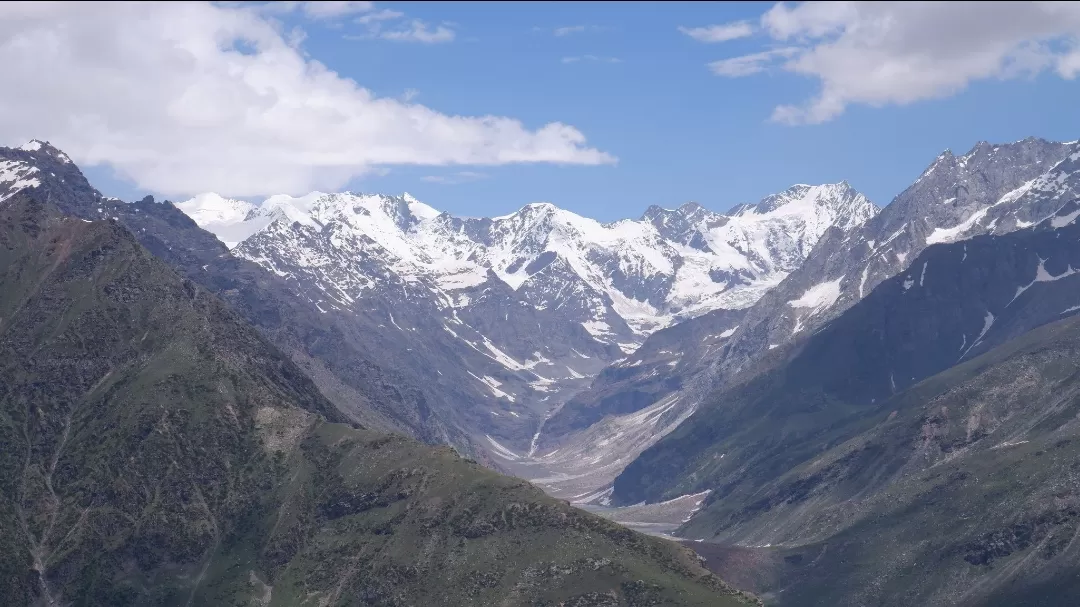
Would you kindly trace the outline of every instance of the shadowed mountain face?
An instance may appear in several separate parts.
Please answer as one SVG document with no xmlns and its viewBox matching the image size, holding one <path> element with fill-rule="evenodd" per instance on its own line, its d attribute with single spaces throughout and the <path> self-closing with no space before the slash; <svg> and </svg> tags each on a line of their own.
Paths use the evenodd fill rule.
<svg viewBox="0 0 1080 607">
<path fill-rule="evenodd" d="M 46 143 L 28 149 L 0 148 L 0 161 L 13 180 L 0 183 L 0 200 L 24 188 L 31 188 L 66 214 L 85 219 L 114 219 L 132 232 L 141 244 L 184 276 L 216 294 L 261 331 L 314 379 L 322 392 L 348 417 L 365 425 L 402 432 L 429 443 L 453 445 L 467 453 L 480 453 L 460 427 L 453 404 L 466 396 L 452 389 L 434 389 L 422 381 L 416 370 L 426 368 L 400 340 L 385 335 L 378 327 L 385 322 L 385 310 L 364 314 L 342 314 L 334 309 L 322 312 L 283 278 L 249 261 L 230 255 L 227 248 L 172 204 L 156 202 L 149 198 L 133 203 L 102 197 L 63 153 Z"/>
<path fill-rule="evenodd" d="M 955 157 L 949 150 L 938 157 L 917 180 L 874 217 L 847 233 L 830 231 L 803 265 L 749 310 L 739 331 L 733 336 L 730 351 L 718 365 L 722 376 L 737 372 L 774 348 L 808 335 L 861 300 L 880 283 L 914 266 L 912 261 L 929 245 L 953 242 L 983 234 L 1003 234 L 1035 224 L 1060 209 L 1080 185 L 1080 144 L 1050 142 L 1033 137 L 1017 142 L 997 145 L 981 142 L 964 155 Z"/>
<path fill-rule="evenodd" d="M 622 415 L 638 411 L 679 390 L 685 375 L 692 372 L 701 362 L 717 352 L 737 328 L 747 310 L 716 310 L 654 333 L 634 353 L 600 372 L 587 390 L 580 391 L 546 422 L 544 428 L 544 445 L 557 445 L 559 439 L 592 425 L 609 415 Z"/>
<path fill-rule="evenodd" d="M 744 559 L 774 573 L 772 579 L 757 578 L 756 588 L 781 603 L 795 605 L 875 604 L 896 605 L 1015 604 L 1073 604 L 1059 597 L 1079 590 L 1065 583 L 1057 596 L 1049 589 L 1077 575 L 1075 537 L 1080 489 L 1075 474 L 1077 427 L 1075 381 L 1080 370 L 1080 333 L 1071 317 L 1080 311 L 1080 204 L 1072 200 L 1037 225 L 1002 236 L 986 236 L 926 249 L 903 273 L 882 283 L 867 297 L 806 340 L 774 351 L 767 371 L 710 397 L 707 405 L 635 461 L 615 481 L 613 498 L 623 504 L 712 490 L 701 511 L 679 531 L 683 536 L 730 544 L 757 554 Z M 734 579 L 754 578 L 737 572 L 739 558 L 734 559 Z"/>
<path fill-rule="evenodd" d="M 748 601 L 705 572 L 690 553 L 668 542 L 636 534 L 547 497 L 524 482 L 492 473 L 444 448 L 435 449 L 407 439 L 356 428 L 319 392 L 309 377 L 222 302 L 151 255 L 119 223 L 62 217 L 39 198 L 22 192 L 0 201 L 0 445 L 0 604 L 231 605 L 363 604 L 398 605 L 576 604 L 581 605 L 736 605 Z"/>
<path fill-rule="evenodd" d="M 761 485 L 753 494 L 731 493 L 686 530 L 690 534 L 741 539 L 703 547 L 715 570 L 761 593 L 769 604 L 806 606 L 859 605 L 1016 605 L 1065 606 L 1080 602 L 1080 549 L 1075 540 L 1080 530 L 1080 484 L 1077 480 L 1077 463 L 1080 459 L 1080 322 L 1074 317 L 1038 328 L 979 357 L 923 381 L 856 420 L 848 420 L 817 453 Z"/>
<path fill-rule="evenodd" d="M 1077 202 L 1070 202 L 1037 226 L 1002 236 L 982 236 L 966 241 L 929 248 L 912 263 L 910 270 L 883 283 L 861 302 L 809 338 L 775 351 L 764 362 L 772 369 L 731 388 L 717 392 L 684 425 L 633 462 L 616 482 L 614 496 L 623 502 L 633 503 L 700 491 L 716 481 L 713 471 L 722 476 L 739 469 L 738 477 L 760 482 L 765 478 L 742 469 L 731 448 L 749 449 L 754 459 L 778 466 L 769 453 L 785 458 L 799 457 L 787 440 L 804 441 L 811 453 L 819 449 L 816 432 L 832 427 L 839 419 L 879 406 L 880 402 L 925 378 L 971 358 L 1043 324 L 1080 312 L 1080 224 L 1076 224 Z"/>
</svg>

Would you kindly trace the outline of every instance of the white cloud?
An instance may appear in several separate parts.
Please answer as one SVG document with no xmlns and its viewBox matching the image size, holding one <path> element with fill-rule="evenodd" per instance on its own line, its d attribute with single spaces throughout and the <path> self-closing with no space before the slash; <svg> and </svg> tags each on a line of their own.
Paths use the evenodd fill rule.
<svg viewBox="0 0 1080 607">
<path fill-rule="evenodd" d="M 709 65 L 716 72 L 727 76 L 757 73 L 776 60 L 784 70 L 819 80 L 821 88 L 816 96 L 799 105 L 782 105 L 774 109 L 772 119 L 786 123 L 820 123 L 833 119 L 854 103 L 873 106 L 900 105 L 953 95 L 979 80 L 1020 78 L 1051 70 L 1064 78 L 1075 78 L 1080 71 L 1080 2 L 808 2 L 795 5 L 778 3 L 762 16 L 760 26 L 774 40 L 798 49 L 782 54 L 773 52 L 764 58 L 761 52 Z"/>
<path fill-rule="evenodd" d="M 329 1 L 285 1 L 260 3 L 240 2 L 222 2 L 218 4 L 228 8 L 239 8 L 243 7 L 252 8 L 261 12 L 273 14 L 287 13 L 295 11 L 299 11 L 306 17 L 313 20 L 330 19 L 335 19 L 349 15 L 371 11 L 374 7 L 374 2 L 366 1 Z"/>
<path fill-rule="evenodd" d="M 324 18 L 334 18 L 357 13 L 362 13 L 370 11 L 374 8 L 374 2 L 360 1 L 335 1 L 323 0 L 321 1 L 310 1 L 302 3 L 302 9 L 305 15 L 315 19 Z"/>
<path fill-rule="evenodd" d="M 586 26 L 582 25 L 577 25 L 573 26 L 566 26 L 555 28 L 553 31 L 554 35 L 560 37 L 565 36 L 576 33 L 582 33 L 586 31 Z"/>
<path fill-rule="evenodd" d="M 455 32 L 444 25 L 439 25 L 433 28 L 423 21 L 414 19 L 407 26 L 387 31 L 381 31 L 376 34 L 380 38 L 397 41 L 418 42 L 430 44 L 454 41 Z"/>
<path fill-rule="evenodd" d="M 298 10 L 310 19 L 321 20 L 335 19 L 335 25 L 340 25 L 340 17 L 360 14 L 350 21 L 357 25 L 363 26 L 363 34 L 345 33 L 342 37 L 347 40 L 364 40 L 381 39 L 402 42 L 415 42 L 429 44 L 452 42 L 456 37 L 456 33 L 448 22 L 433 26 L 420 19 L 406 19 L 405 13 L 388 9 L 376 9 L 374 2 L 274 2 L 255 6 L 262 12 L 271 14 L 290 12 Z M 229 6 L 236 8 L 232 2 Z"/>
<path fill-rule="evenodd" d="M 770 63 L 779 57 L 790 56 L 798 52 L 798 48 L 784 47 L 732 58 L 715 61 L 707 65 L 714 74 L 729 77 L 743 77 L 764 71 Z"/>
<path fill-rule="evenodd" d="M 701 42 L 710 43 L 723 42 L 751 36 L 754 32 L 754 26 L 747 21 L 740 21 L 725 24 L 691 28 L 679 27 L 678 30 L 690 37 Z"/>
<path fill-rule="evenodd" d="M 588 146 L 583 133 L 557 121 L 532 129 L 509 117 L 448 115 L 418 104 L 379 96 L 323 66 L 289 43 L 300 38 L 286 34 L 260 11 L 201 3 L 100 3 L 96 4 L 0 3 L 0 127 L 0 140 L 14 142 L 40 137 L 60 146 L 78 163 L 110 166 L 141 188 L 172 197 L 210 190 L 236 197 L 340 188 L 355 177 L 392 165 L 485 166 L 519 163 L 607 164 L 615 158 Z"/>
<path fill-rule="evenodd" d="M 589 62 L 608 63 L 621 63 L 621 59 L 614 57 L 607 57 L 594 55 L 573 56 L 568 56 L 561 59 L 562 63 L 567 64 L 581 62 L 585 61 Z"/>
<path fill-rule="evenodd" d="M 590 25 L 574 25 L 570 26 L 563 26 L 554 28 L 550 30 L 553 35 L 557 37 L 563 37 L 575 34 L 590 32 L 599 32 L 606 31 L 608 28 L 604 26 Z M 547 31 L 545 28 L 533 27 L 533 31 Z"/>
<path fill-rule="evenodd" d="M 415 42 L 427 44 L 433 44 L 451 42 L 456 38 L 456 33 L 448 22 L 433 26 L 420 19 L 405 19 L 405 13 L 388 9 L 375 10 L 374 3 L 356 3 L 342 2 L 336 4 L 349 4 L 366 5 L 366 7 L 355 6 L 350 13 L 360 12 L 365 13 L 353 20 L 355 24 L 364 26 L 364 34 L 346 34 L 342 37 L 348 40 L 362 40 L 381 39 L 402 42 Z M 324 4 L 319 2 L 309 2 L 304 5 L 312 4 Z M 331 9 L 321 9 L 330 13 Z"/>
<path fill-rule="evenodd" d="M 359 17 L 355 21 L 356 23 L 365 25 L 381 21 L 392 20 L 400 18 L 404 16 L 404 13 L 387 9 L 381 9 L 381 10 L 370 12 Z"/>
<path fill-rule="evenodd" d="M 453 185 L 486 179 L 489 177 L 486 173 L 470 171 L 461 171 L 447 175 L 436 175 L 421 177 L 422 181 L 447 185 Z"/>
</svg>

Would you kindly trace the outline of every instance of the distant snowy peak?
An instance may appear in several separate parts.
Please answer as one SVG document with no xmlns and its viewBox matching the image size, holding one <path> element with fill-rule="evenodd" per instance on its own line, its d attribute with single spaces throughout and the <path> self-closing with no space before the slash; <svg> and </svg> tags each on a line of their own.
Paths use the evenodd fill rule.
<svg viewBox="0 0 1080 607">
<path fill-rule="evenodd" d="M 637 340 L 657 328 L 719 308 L 746 308 L 802 262 L 819 238 L 832 226 L 852 227 L 875 215 L 877 207 L 845 183 L 819 186 L 797 186 L 730 215 L 716 213 L 692 202 L 673 210 L 650 207 L 640 219 L 602 223 L 544 202 L 528 204 L 512 214 L 491 218 L 459 218 L 439 211 L 406 194 L 313 193 L 305 197 L 272 196 L 258 205 L 206 193 L 176 205 L 242 256 L 267 265 L 271 259 L 292 259 L 289 265 L 329 263 L 331 259 L 360 259 L 394 273 L 405 281 L 422 281 L 448 302 L 468 301 L 452 292 L 476 287 L 496 277 L 537 309 L 562 309 L 597 338 L 613 344 Z M 290 225 L 298 223 L 314 230 L 304 243 L 279 229 L 261 236 L 256 250 L 237 245 L 281 222 Z M 348 285 L 374 285 L 380 282 L 352 279 Z M 326 284 L 326 288 L 346 293 L 346 286 Z M 336 275 L 330 267 L 319 272 L 320 277 Z"/>
<path fill-rule="evenodd" d="M 290 223 L 298 221 L 305 223 L 311 222 L 309 211 L 314 202 L 326 194 L 315 192 L 298 198 L 282 195 L 277 195 L 266 199 L 260 205 L 241 200 L 226 198 L 214 193 L 204 193 L 175 205 L 201 227 L 214 234 L 231 249 L 257 232 L 265 228 L 276 220 L 283 219 Z"/>
<path fill-rule="evenodd" d="M 781 225 L 807 235 L 811 245 L 829 228 L 834 226 L 846 231 L 858 226 L 878 213 L 880 209 L 845 181 L 840 183 L 816 185 L 797 184 L 779 193 L 771 195 L 754 204 L 739 204 L 726 214 L 712 212 L 693 202 L 685 204 L 674 210 L 651 206 L 641 219 L 651 223 L 666 238 L 700 249 L 705 246 L 706 234 L 723 239 L 722 234 L 735 232 L 752 224 L 763 225 Z"/>
<path fill-rule="evenodd" d="M 807 334 L 866 297 L 879 283 L 908 269 L 908 264 L 928 246 L 961 240 L 988 233 L 1000 234 L 1050 221 L 1064 221 L 1056 215 L 1063 205 L 1080 196 L 1080 144 L 1050 142 L 1033 137 L 1018 142 L 999 144 L 980 142 L 964 155 L 943 152 L 926 169 L 917 180 L 873 218 L 848 232 L 824 237 L 809 258 L 768 296 L 747 313 L 732 350 L 742 353 L 727 363 L 734 370 L 754 356 Z"/>
<path fill-rule="evenodd" d="M 729 220 L 727 216 L 707 210 L 696 202 L 688 202 L 676 209 L 667 209 L 654 205 L 649 207 L 643 215 L 640 221 L 650 223 L 662 237 L 670 241 L 704 251 L 709 251 L 704 238 L 704 233 L 713 228 L 721 226 Z"/>
<path fill-rule="evenodd" d="M 406 192 L 402 197 L 408 208 L 411 214 L 421 220 L 432 219 L 440 215 L 441 212 L 422 202 Z"/>
<path fill-rule="evenodd" d="M 236 223 L 244 221 L 250 212 L 257 208 L 254 204 L 240 200 L 225 198 L 215 193 L 211 192 L 198 195 L 191 199 L 175 205 L 201 226 L 222 223 Z"/>
<path fill-rule="evenodd" d="M 814 218 L 819 226 L 829 227 L 834 226 L 846 231 L 861 224 L 878 212 L 879 208 L 846 182 L 818 185 L 798 184 L 782 192 L 767 197 L 755 205 L 745 205 L 736 212 L 735 216 L 760 215 L 799 215 L 809 219 Z"/>
</svg>

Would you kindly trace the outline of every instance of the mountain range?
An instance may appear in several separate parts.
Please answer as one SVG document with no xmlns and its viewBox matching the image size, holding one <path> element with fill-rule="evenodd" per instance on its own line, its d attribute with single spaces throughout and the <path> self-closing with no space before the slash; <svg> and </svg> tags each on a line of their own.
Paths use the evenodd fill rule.
<svg viewBox="0 0 1080 607">
<path fill-rule="evenodd" d="M 359 427 L 322 394 L 302 370 L 225 303 L 140 246 L 133 233 L 115 219 L 88 220 L 63 214 L 52 200 L 60 191 L 29 182 L 25 169 L 0 202 L 0 449 L 0 601 L 5 605 L 371 605 L 735 605 L 756 603 L 706 571 L 691 552 L 668 541 L 641 535 L 544 495 L 524 481 L 498 475 L 444 447 L 433 448 L 401 436 Z"/>
<path fill-rule="evenodd" d="M 806 338 L 870 293 L 880 282 L 907 269 L 915 257 L 929 245 L 990 232 L 1001 233 L 1026 228 L 1052 214 L 1075 195 L 1078 143 L 1053 143 L 1033 138 L 998 146 L 982 142 L 959 158 L 947 151 L 934 160 L 917 180 L 873 218 L 850 230 L 827 231 L 805 262 L 738 317 L 692 319 L 681 329 L 682 339 L 672 340 L 664 330 L 656 333 L 635 354 L 618 364 L 619 373 L 602 373 L 588 391 L 578 393 L 544 426 L 552 430 L 540 443 L 540 454 L 546 449 L 566 453 L 604 442 L 604 461 L 619 462 L 584 486 L 575 481 L 574 491 L 590 488 L 598 492 L 641 451 L 674 427 L 672 421 L 685 419 L 725 386 L 741 384 L 780 362 L 789 345 Z M 630 424 L 641 441 L 611 441 Z M 665 376 L 662 385 L 656 382 L 657 375 Z M 628 495 L 621 501 L 635 503 Z"/>
<path fill-rule="evenodd" d="M 453 401 L 444 415 L 474 441 L 497 455 L 528 454 L 535 446 L 545 419 L 610 363 L 626 357 L 652 331 L 686 317 L 718 310 L 745 308 L 796 267 L 831 225 L 853 226 L 876 213 L 878 208 L 845 183 L 820 186 L 797 186 L 754 205 L 741 205 L 725 216 L 689 203 L 673 211 L 651 206 L 640 219 L 603 224 L 544 203 L 531 204 L 510 215 L 493 218 L 461 218 L 439 212 L 409 196 L 312 193 L 303 197 L 273 196 L 256 205 L 207 193 L 175 205 L 202 227 L 215 233 L 235 257 L 255 263 L 286 281 L 318 311 L 370 317 L 367 325 L 405 349 L 401 363 L 425 374 L 420 383 L 436 386 Z"/>
<path fill-rule="evenodd" d="M 532 481 L 547 493 L 636 528 L 683 537 L 724 578 L 761 594 L 770 603 L 797 605 L 1060 605 L 1079 598 L 1074 541 L 1080 521 L 1075 469 L 1076 312 L 1080 311 L 1080 144 L 1031 139 L 1005 144 L 979 143 L 965 154 L 941 153 L 904 192 L 880 210 L 847 184 L 803 185 L 720 214 L 693 203 L 604 224 L 542 202 L 496 218 L 454 217 L 408 196 L 319 192 L 247 202 L 206 193 L 176 204 L 146 198 L 133 204 L 101 196 L 63 153 L 43 141 L 0 151 L 0 208 L 11 208 L 9 248 L 10 273 L 14 315 L 32 298 L 58 302 L 55 287 L 41 292 L 28 279 L 66 264 L 64 230 L 107 224 L 155 264 L 154 277 L 169 275 L 197 298 L 222 302 L 223 334 L 259 336 L 258 355 L 207 342 L 188 320 L 160 340 L 191 344 L 210 361 L 280 361 L 236 368 L 255 394 L 286 393 L 277 438 L 303 416 L 306 439 L 286 450 L 289 474 L 320 466 L 328 440 L 358 445 L 334 469 L 375 470 L 356 484 L 382 505 L 390 468 L 364 463 L 409 457 L 440 472 L 401 489 L 406 513 L 444 476 L 527 490 L 446 452 L 403 438 L 380 460 L 383 431 L 401 433 Z M 53 527 L 89 505 L 55 488 L 73 414 L 55 403 L 35 409 L 48 418 L 16 438 L 20 403 L 8 417 L 10 439 L 32 445 L 10 509 L 22 523 L 7 536 L 29 556 L 28 594 L 65 596 L 86 573 L 49 566 L 63 562 Z M 330 559 L 324 537 L 303 526 L 301 553 L 234 573 L 216 573 L 234 554 L 219 549 L 230 511 L 205 508 L 182 527 L 215 529 L 197 539 L 170 535 L 164 545 L 194 545 L 178 575 L 188 580 L 201 563 L 231 589 L 243 575 L 264 585 Z M 746 601 L 675 553 L 647 549 L 648 559 L 624 566 L 657 581 L 641 604 L 710 592 Z M 12 363 L 8 380 L 24 394 L 41 366 L 17 360 L 28 347 L 49 348 L 71 314 L 43 313 L 40 324 L 7 325 Z M 239 411 L 243 441 L 268 441 L 257 407 L 227 398 L 212 409 Z M 636 589 L 589 581 L 568 583 L 593 601 L 636 604 Z M 500 488 L 468 512 L 494 512 L 511 503 L 567 505 Z M 355 496 L 335 477 L 314 476 L 303 492 L 339 496 L 351 516 Z M 289 509 L 295 484 L 275 474 L 261 509 Z M 496 523 L 493 542 L 544 541 L 559 530 L 528 522 L 529 539 Z M 262 470 L 262 456 L 230 446 L 215 456 Z M 220 377 L 198 371 L 185 395 L 211 394 Z M 625 558 L 627 545 L 606 536 L 595 558 Z M 117 292 L 102 279 L 103 293 L 71 304 L 97 318 L 94 303 Z M 122 445 L 138 427 L 109 421 L 113 433 L 109 445 Z M 315 499 L 305 515 L 330 525 L 329 507 Z M 409 516 L 393 519 L 395 538 L 424 523 Z M 160 557 L 135 563 L 141 580 L 157 575 Z M 212 416 L 193 432 L 200 442 L 225 421 Z M 248 537 L 273 543 L 276 531 L 253 525 Z M 361 553 L 374 540 L 339 529 Z M 350 587 L 387 602 L 391 589 Z M 485 597 L 505 596 L 508 569 Z M 426 566 L 437 568 L 454 553 L 435 551 Z M 407 592 L 436 601 L 421 582 Z M 172 581 L 192 596 L 204 586 Z M 435 523 L 451 539 L 455 523 Z M 379 544 L 391 555 L 407 543 Z M 73 380 L 72 391 L 97 394 Z M 98 277 L 120 271 L 106 263 Z"/>
<path fill-rule="evenodd" d="M 643 454 L 615 481 L 614 498 L 633 502 L 658 489 L 660 495 L 710 491 L 700 511 L 682 531 L 689 536 L 754 548 L 777 561 L 765 585 L 778 603 L 798 605 L 866 604 L 903 605 L 986 604 L 1062 604 L 1076 599 L 1077 554 L 1073 550 L 1080 485 L 1075 484 L 1076 398 L 1076 314 L 1080 309 L 1080 224 L 1080 203 L 1075 198 L 1031 228 L 928 248 L 912 262 L 913 271 L 888 279 L 856 305 L 808 339 L 787 349 L 781 363 L 744 384 L 717 391 L 688 421 Z"/>
<path fill-rule="evenodd" d="M 468 308 L 471 300 L 458 294 L 497 280 L 519 293 L 521 301 L 537 309 L 555 309 L 582 326 L 601 343 L 624 344 L 630 351 L 646 335 L 675 321 L 718 309 L 745 308 L 802 263 L 823 233 L 834 225 L 847 230 L 877 213 L 878 208 L 846 183 L 818 186 L 798 185 L 753 205 L 739 205 L 729 214 L 714 213 L 692 202 L 673 210 L 651 206 L 640 219 L 603 224 L 546 203 L 529 204 L 513 214 L 492 218 L 460 218 L 440 212 L 406 194 L 399 196 L 312 193 L 302 197 L 273 196 L 256 205 L 207 193 L 176 205 L 205 229 L 216 234 L 235 254 L 286 272 L 277 262 L 315 274 L 316 288 L 338 298 L 325 301 L 327 306 L 341 306 L 379 287 L 368 274 L 333 276 L 342 270 L 324 255 L 337 254 L 383 266 L 379 269 L 399 281 L 421 284 L 450 309 Z M 295 241 L 284 243 L 274 225 L 296 227 Z"/>
</svg>

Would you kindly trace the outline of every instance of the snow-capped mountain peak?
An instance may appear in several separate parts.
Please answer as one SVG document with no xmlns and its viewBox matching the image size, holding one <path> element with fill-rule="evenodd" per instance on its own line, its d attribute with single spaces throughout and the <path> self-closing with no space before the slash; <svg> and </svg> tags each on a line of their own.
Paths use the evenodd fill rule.
<svg viewBox="0 0 1080 607">
<path fill-rule="evenodd" d="M 817 185 L 797 184 L 779 193 L 768 196 L 756 204 L 736 207 L 731 214 L 735 216 L 766 215 L 771 214 L 775 216 L 794 215 L 809 218 L 820 218 L 821 222 L 847 230 L 862 223 L 876 212 L 871 210 L 872 204 L 869 200 L 846 182 Z"/>
<path fill-rule="evenodd" d="M 71 160 L 66 154 L 46 141 L 34 139 L 22 145 L 17 148 L 22 151 L 44 153 L 65 164 L 70 164 Z"/>
<path fill-rule="evenodd" d="M 597 338 L 608 343 L 633 344 L 658 327 L 717 308 L 744 308 L 799 265 L 828 227 L 857 225 L 878 211 L 875 206 L 845 183 L 820 186 L 798 186 L 727 215 L 713 212 L 696 203 L 686 203 L 673 211 L 651 206 L 641 218 L 602 223 L 545 202 L 531 203 L 510 214 L 491 218 L 461 218 L 441 212 L 408 194 L 313 193 L 304 197 L 272 196 L 258 205 L 205 194 L 176 205 L 200 225 L 218 235 L 237 254 L 257 261 L 287 257 L 303 264 L 329 263 L 340 255 L 384 268 L 405 280 L 427 285 L 444 302 L 465 301 L 453 293 L 499 279 L 536 309 L 562 309 Z M 322 285 L 343 293 L 342 301 L 354 300 L 374 282 L 350 279 L 347 283 Z M 305 230 L 273 244 L 283 230 L 264 231 L 273 223 L 300 224 Z M 261 232 L 257 252 L 242 242 Z"/>
<path fill-rule="evenodd" d="M 254 204 L 241 200 L 225 198 L 213 192 L 200 194 L 189 200 L 176 205 L 200 225 L 204 225 L 220 223 L 228 224 L 241 222 L 245 220 L 250 212 L 257 208 Z"/>
<path fill-rule="evenodd" d="M 825 238 L 801 267 L 748 312 L 740 329 L 733 337 L 732 351 L 741 353 L 725 362 L 729 369 L 737 369 L 751 358 L 809 333 L 868 295 L 880 282 L 905 270 L 910 262 L 928 246 L 990 233 L 999 234 L 1034 225 L 1054 217 L 1057 211 L 1080 192 L 1080 147 L 1075 143 L 1057 143 L 1029 137 L 1019 142 L 996 144 L 980 142 L 960 157 L 946 149 L 924 170 L 921 176 L 876 217 L 846 232 Z"/>
<path fill-rule="evenodd" d="M 190 217 L 201 227 L 213 233 L 231 249 L 256 232 L 266 227 L 278 219 L 284 219 L 291 223 L 297 221 L 310 222 L 309 210 L 314 201 L 325 195 L 317 191 L 299 198 L 282 195 L 271 196 L 258 205 L 242 200 L 227 198 L 211 192 L 198 195 L 188 200 L 175 204 L 178 208 Z"/>
<path fill-rule="evenodd" d="M 420 219 L 431 219 L 441 214 L 441 212 L 425 204 L 406 192 L 401 196 L 407 204 L 412 215 Z"/>
</svg>

